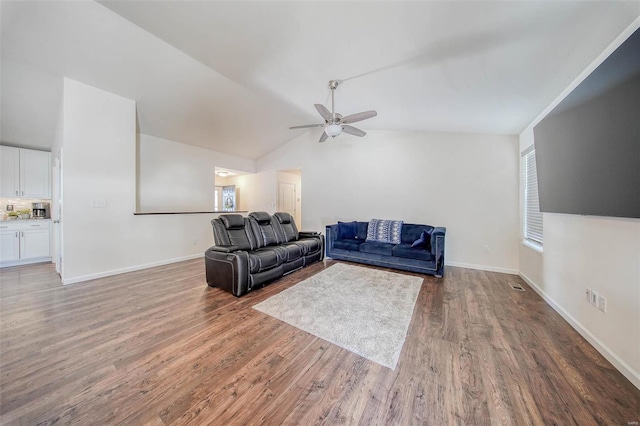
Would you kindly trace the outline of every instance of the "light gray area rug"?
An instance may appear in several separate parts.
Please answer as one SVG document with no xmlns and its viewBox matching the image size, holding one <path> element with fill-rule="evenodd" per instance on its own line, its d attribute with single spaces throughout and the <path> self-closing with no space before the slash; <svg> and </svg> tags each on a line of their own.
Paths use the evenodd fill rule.
<svg viewBox="0 0 640 426">
<path fill-rule="evenodd" d="M 319 273 L 254 306 L 253 308 L 391 369 L 395 369 L 404 343 L 416 300 L 422 284 L 422 278 L 343 264 L 336 264 Z"/>
</svg>

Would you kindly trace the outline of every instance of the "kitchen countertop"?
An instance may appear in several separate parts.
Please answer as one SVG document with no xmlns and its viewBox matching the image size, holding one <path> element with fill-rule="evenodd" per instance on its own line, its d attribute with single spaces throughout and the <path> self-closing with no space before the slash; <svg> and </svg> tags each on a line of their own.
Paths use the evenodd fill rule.
<svg viewBox="0 0 640 426">
<path fill-rule="evenodd" d="M 1 223 L 13 223 L 22 222 L 39 221 L 37 222 L 44 221 L 51 221 L 51 218 L 45 218 L 41 219 L 35 218 L 32 218 L 28 219 L 12 219 L 0 220 Z"/>
</svg>

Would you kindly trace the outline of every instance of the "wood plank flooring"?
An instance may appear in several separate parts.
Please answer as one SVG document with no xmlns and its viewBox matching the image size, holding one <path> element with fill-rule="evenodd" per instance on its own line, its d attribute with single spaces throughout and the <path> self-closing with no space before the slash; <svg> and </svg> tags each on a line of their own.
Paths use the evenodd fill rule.
<svg viewBox="0 0 640 426">
<path fill-rule="evenodd" d="M 252 309 L 253 305 L 332 265 L 333 261 L 315 264 L 240 298 L 206 286 L 203 259 L 199 259 L 62 287 L 51 264 L 0 269 L 0 423 L 6 425 L 67 424 L 90 425 L 223 425 L 338 424 L 361 425 L 579 425 L 606 424 L 627 425 L 640 421 L 640 392 L 618 372 L 517 276 L 448 267 L 444 278 L 425 277 L 397 369 L 390 370 Z M 511 291 L 508 281 L 520 283 L 527 291 Z"/>
</svg>

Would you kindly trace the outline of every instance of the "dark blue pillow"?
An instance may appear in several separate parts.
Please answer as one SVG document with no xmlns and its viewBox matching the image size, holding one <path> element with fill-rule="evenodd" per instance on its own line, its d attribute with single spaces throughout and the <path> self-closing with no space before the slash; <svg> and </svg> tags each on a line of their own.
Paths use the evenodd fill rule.
<svg viewBox="0 0 640 426">
<path fill-rule="evenodd" d="M 418 239 L 413 242 L 411 246 L 413 248 L 421 248 L 426 250 L 430 250 L 430 244 L 431 234 L 427 231 L 423 231 Z"/>
<path fill-rule="evenodd" d="M 342 222 L 338 221 L 338 239 L 355 239 L 357 231 L 357 225 L 356 221 L 350 222 Z"/>
</svg>

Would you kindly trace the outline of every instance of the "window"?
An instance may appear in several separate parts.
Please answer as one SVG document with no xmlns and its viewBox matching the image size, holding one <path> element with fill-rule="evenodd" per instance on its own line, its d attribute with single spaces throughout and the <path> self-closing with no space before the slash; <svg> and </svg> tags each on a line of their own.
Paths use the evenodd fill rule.
<svg viewBox="0 0 640 426">
<path fill-rule="evenodd" d="M 215 186 L 214 191 L 214 211 L 220 211 L 221 209 L 222 201 L 222 186 Z"/>
<path fill-rule="evenodd" d="M 535 150 L 532 150 L 524 154 L 525 182 L 524 219 L 524 237 L 525 241 L 532 242 L 541 246 L 543 243 L 543 219 L 539 205 Z"/>
</svg>

